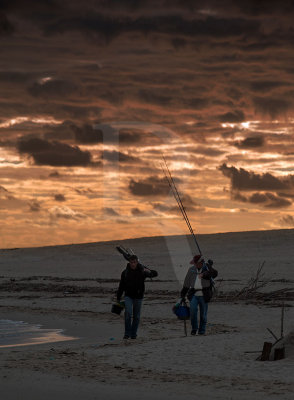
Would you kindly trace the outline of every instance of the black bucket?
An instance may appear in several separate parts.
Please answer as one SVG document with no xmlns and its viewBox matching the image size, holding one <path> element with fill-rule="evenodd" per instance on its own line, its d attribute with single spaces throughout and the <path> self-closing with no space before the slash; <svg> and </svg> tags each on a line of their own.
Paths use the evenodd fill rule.
<svg viewBox="0 0 294 400">
<path fill-rule="evenodd" d="M 112 305 L 111 312 L 116 314 L 119 315 L 120 315 L 122 310 L 123 310 L 124 307 L 118 303 L 116 303 Z"/>
</svg>

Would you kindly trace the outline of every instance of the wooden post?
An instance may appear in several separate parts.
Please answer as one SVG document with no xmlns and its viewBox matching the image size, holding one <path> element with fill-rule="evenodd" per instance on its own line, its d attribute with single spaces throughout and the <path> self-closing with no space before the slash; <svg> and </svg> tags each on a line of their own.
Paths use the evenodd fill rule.
<svg viewBox="0 0 294 400">
<path fill-rule="evenodd" d="M 260 359 L 260 361 L 265 361 L 269 360 L 270 354 L 272 347 L 272 343 L 270 342 L 264 342 L 262 353 Z"/>
<path fill-rule="evenodd" d="M 279 348 L 275 349 L 274 354 L 274 360 L 280 360 L 285 358 L 285 348 L 283 347 L 281 348 Z"/>
</svg>

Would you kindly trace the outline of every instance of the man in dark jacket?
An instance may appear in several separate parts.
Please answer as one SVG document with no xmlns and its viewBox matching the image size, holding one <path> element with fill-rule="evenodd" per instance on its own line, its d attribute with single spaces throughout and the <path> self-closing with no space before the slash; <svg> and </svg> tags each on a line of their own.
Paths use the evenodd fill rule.
<svg viewBox="0 0 294 400">
<path fill-rule="evenodd" d="M 210 259 L 206 265 L 201 255 L 195 255 L 190 263 L 194 265 L 188 270 L 181 293 L 181 297 L 184 301 L 186 294 L 190 303 L 190 308 L 191 324 L 192 328 L 191 335 L 196 335 L 197 331 L 199 335 L 204 335 L 206 327 L 207 320 L 208 302 L 210 301 L 212 293 L 211 292 L 212 279 L 218 275 L 218 273 L 212 266 L 214 262 Z M 200 317 L 199 330 L 198 328 L 198 306 L 200 310 Z"/>
<path fill-rule="evenodd" d="M 138 261 L 138 257 L 133 254 L 130 258 L 126 268 L 121 274 L 121 278 L 117 292 L 117 301 L 119 302 L 124 291 L 125 294 L 125 330 L 124 339 L 130 339 L 128 338 L 136 339 L 138 326 L 140 321 L 140 315 L 141 307 L 144 295 L 145 287 L 144 280 L 145 282 L 146 277 L 152 278 L 157 276 L 159 274 L 154 270 L 145 269 Z"/>
</svg>

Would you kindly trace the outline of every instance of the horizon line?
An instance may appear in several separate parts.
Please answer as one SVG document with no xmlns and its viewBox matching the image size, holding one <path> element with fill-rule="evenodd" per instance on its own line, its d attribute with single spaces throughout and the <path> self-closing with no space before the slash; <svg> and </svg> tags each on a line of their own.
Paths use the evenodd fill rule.
<svg viewBox="0 0 294 400">
<path fill-rule="evenodd" d="M 108 243 L 117 242 L 119 243 L 125 241 L 137 240 L 154 238 L 175 237 L 186 236 L 190 237 L 192 235 L 187 233 L 188 234 L 174 235 L 164 235 L 144 236 L 121 239 L 115 240 L 117 239 L 110 240 L 91 242 L 82 242 L 74 243 L 60 244 L 40 246 L 24 247 L 16 247 L 0 248 L 0 251 L 4 251 L 6 250 L 10 251 L 24 249 L 37 249 L 55 247 L 69 246 L 82 245 L 87 245 L 103 243 Z M 294 230 L 294 228 L 278 228 L 274 229 L 262 229 L 258 230 L 236 231 L 219 232 L 213 233 L 200 233 L 196 236 L 208 236 L 221 235 L 232 234 L 251 233 L 264 232 L 283 231 L 287 231 Z"/>
</svg>

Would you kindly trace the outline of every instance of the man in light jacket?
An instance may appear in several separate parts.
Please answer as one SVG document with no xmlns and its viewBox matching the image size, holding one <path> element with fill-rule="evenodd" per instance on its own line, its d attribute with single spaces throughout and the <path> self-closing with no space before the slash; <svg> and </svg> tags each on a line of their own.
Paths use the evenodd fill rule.
<svg viewBox="0 0 294 400">
<path fill-rule="evenodd" d="M 206 329 L 208 305 L 212 295 L 211 289 L 212 279 L 216 277 L 218 273 L 212 266 L 213 262 L 206 264 L 201 255 L 195 255 L 191 261 L 192 267 L 190 267 L 185 278 L 182 290 L 181 291 L 181 297 L 184 301 L 186 294 L 190 304 L 190 313 L 192 330 L 191 331 L 191 335 L 196 335 L 197 331 L 199 335 L 204 335 Z M 199 328 L 198 326 L 198 306 L 200 310 L 200 315 Z"/>
</svg>

